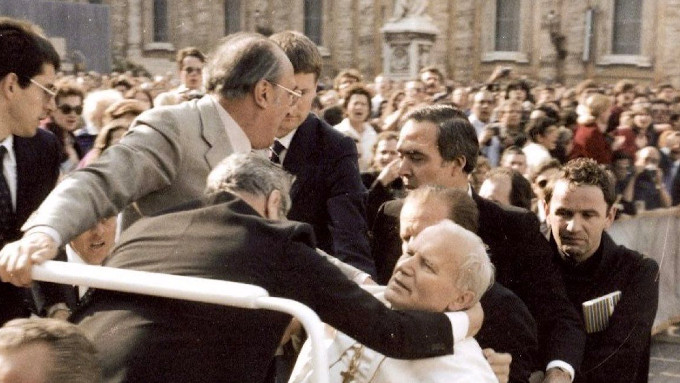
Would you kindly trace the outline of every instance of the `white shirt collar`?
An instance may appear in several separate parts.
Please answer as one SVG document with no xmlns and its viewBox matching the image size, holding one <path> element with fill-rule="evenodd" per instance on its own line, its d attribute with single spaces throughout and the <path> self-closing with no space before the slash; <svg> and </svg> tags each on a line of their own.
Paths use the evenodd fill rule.
<svg viewBox="0 0 680 383">
<path fill-rule="evenodd" d="M 214 103 L 233 149 L 234 153 L 249 153 L 252 149 L 252 147 L 248 137 L 238 124 L 221 105 L 218 100 L 216 95 L 211 95 L 210 97 L 213 103 Z"/>
<path fill-rule="evenodd" d="M 293 138 L 298 129 L 299 128 L 296 128 L 284 136 L 276 139 L 287 149 L 289 148 Z"/>
</svg>

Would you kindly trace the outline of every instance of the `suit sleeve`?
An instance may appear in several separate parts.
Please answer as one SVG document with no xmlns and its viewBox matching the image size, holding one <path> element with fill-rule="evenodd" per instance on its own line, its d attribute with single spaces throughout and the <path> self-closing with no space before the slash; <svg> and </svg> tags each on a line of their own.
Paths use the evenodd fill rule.
<svg viewBox="0 0 680 383">
<path fill-rule="evenodd" d="M 535 368 L 534 360 L 538 346 L 536 323 L 525 304 L 513 293 L 498 283 L 495 283 L 484 295 L 480 301 L 485 315 L 483 325 L 480 331 L 475 337 L 482 348 L 492 348 L 497 352 L 508 353 L 512 355 L 512 361 L 510 367 L 510 383 L 528 382 L 529 377 Z"/>
<path fill-rule="evenodd" d="M 286 248 L 285 255 L 279 263 L 282 272 L 276 274 L 283 278 L 276 284 L 282 288 L 278 292 L 270 291 L 271 295 L 277 295 L 296 300 L 312 308 L 322 320 L 365 345 L 387 356 L 400 359 L 410 359 L 430 357 L 453 353 L 453 336 L 451 324 L 445 314 L 411 311 L 401 311 L 391 310 L 378 300 L 342 275 L 340 271 L 308 247 L 298 242 L 291 241 Z"/>
<path fill-rule="evenodd" d="M 377 272 L 377 283 L 383 285 L 387 284 L 392 274 L 395 265 L 401 253 L 401 242 L 399 234 L 399 223 L 397 218 L 386 213 L 386 204 L 383 204 L 378 210 L 371 232 L 371 249 Z"/>
<path fill-rule="evenodd" d="M 375 278 L 376 274 L 375 265 L 372 258 L 367 235 L 366 212 L 366 190 L 363 185 L 358 167 L 356 146 L 350 138 L 344 137 L 340 142 L 342 153 L 332 166 L 327 179 L 330 195 L 326 202 L 326 207 L 329 217 L 329 230 L 331 234 L 335 251 L 335 256 L 343 262 L 356 267 Z"/>
<path fill-rule="evenodd" d="M 658 265 L 652 258 L 644 258 L 631 278 L 628 286 L 624 290 L 611 318 L 607 329 L 600 333 L 591 334 L 584 358 L 582 372 L 591 381 L 610 381 L 631 382 L 636 381 L 637 374 L 642 373 L 647 379 L 647 371 L 637 371 L 641 363 L 648 363 L 651 331 L 658 305 Z"/>
<path fill-rule="evenodd" d="M 59 183 L 38 209 L 38 214 L 32 216 L 22 228 L 24 232 L 34 226 L 45 225 L 54 228 L 60 235 L 64 243 L 91 227 L 101 218 L 115 215 L 130 203 L 149 193 L 170 185 L 175 177 L 181 160 L 181 150 L 180 133 L 175 119 L 172 113 L 165 111 L 156 114 L 155 122 L 163 121 L 162 129 L 139 123 L 116 145 L 106 150 L 98 160 L 86 168 L 76 171 Z M 63 214 L 66 210 L 70 214 Z"/>
</svg>

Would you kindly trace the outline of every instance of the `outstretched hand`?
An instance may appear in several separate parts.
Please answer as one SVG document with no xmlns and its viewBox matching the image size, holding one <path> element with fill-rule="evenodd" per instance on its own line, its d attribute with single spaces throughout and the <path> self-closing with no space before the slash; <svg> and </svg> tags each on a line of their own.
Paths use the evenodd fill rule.
<svg viewBox="0 0 680 383">
<path fill-rule="evenodd" d="M 57 254 L 58 250 L 58 246 L 49 235 L 37 232 L 26 235 L 20 240 L 7 244 L 0 252 L 0 279 L 4 282 L 8 282 L 20 287 L 26 287 L 30 285 L 32 281 L 31 271 L 33 264 L 41 264 L 46 260 L 53 259 Z"/>
</svg>

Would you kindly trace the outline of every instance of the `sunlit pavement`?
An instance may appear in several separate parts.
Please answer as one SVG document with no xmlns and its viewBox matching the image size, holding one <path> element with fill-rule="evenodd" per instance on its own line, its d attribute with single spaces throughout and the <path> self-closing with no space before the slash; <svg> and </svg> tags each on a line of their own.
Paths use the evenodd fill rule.
<svg viewBox="0 0 680 383">
<path fill-rule="evenodd" d="M 652 340 L 650 366 L 649 383 L 680 383 L 680 325 L 670 327 L 666 332 L 655 335 Z"/>
</svg>

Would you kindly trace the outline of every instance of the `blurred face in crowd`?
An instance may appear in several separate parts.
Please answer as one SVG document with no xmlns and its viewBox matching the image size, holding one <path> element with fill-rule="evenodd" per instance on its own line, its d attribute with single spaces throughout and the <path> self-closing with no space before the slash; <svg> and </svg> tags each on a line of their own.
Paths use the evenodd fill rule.
<svg viewBox="0 0 680 383">
<path fill-rule="evenodd" d="M 526 100 L 527 96 L 526 90 L 519 88 L 515 89 L 510 90 L 508 94 L 510 99 L 519 101 L 520 103 Z"/>
<path fill-rule="evenodd" d="M 202 84 L 202 74 L 204 63 L 198 58 L 194 56 L 186 56 L 182 61 L 182 68 L 180 71 L 180 82 L 190 89 L 193 90 L 201 88 Z"/>
<path fill-rule="evenodd" d="M 114 245 L 117 218 L 115 216 L 107 219 L 100 220 L 96 225 L 89 230 L 81 234 L 71 241 L 70 245 L 83 260 L 89 264 L 94 265 L 100 265 L 110 253 Z"/>
<path fill-rule="evenodd" d="M 680 132 L 676 131 L 669 135 L 666 140 L 666 147 L 670 149 L 670 157 L 674 160 L 680 160 Z"/>
<path fill-rule="evenodd" d="M 71 132 L 77 129 L 80 121 L 80 116 L 82 113 L 83 101 L 81 97 L 73 95 L 60 98 L 56 102 L 56 110 L 52 113 L 52 117 L 55 123 L 65 130 Z"/>
<path fill-rule="evenodd" d="M 352 124 L 360 124 L 365 122 L 369 117 L 369 110 L 370 100 L 366 95 L 362 94 L 352 94 L 348 102 L 347 107 L 347 112 L 348 118 Z"/>
<path fill-rule="evenodd" d="M 554 186 L 552 197 L 546 207 L 546 220 L 550 226 L 554 238 L 561 253 L 577 262 L 583 262 L 593 255 L 601 244 L 602 232 L 610 226 L 614 219 L 615 213 L 615 208 L 607 208 L 602 190 L 596 186 L 586 185 L 579 186 L 570 184 L 565 180 L 558 180 Z"/>
<path fill-rule="evenodd" d="M 670 109 L 668 105 L 664 103 L 655 103 L 650 106 L 652 120 L 654 124 L 665 124 L 670 122 Z"/>
<path fill-rule="evenodd" d="M 657 97 L 664 100 L 668 102 L 672 102 L 674 95 L 675 97 L 675 91 L 673 88 L 667 87 L 665 88 L 664 88 L 658 92 Z"/>
<path fill-rule="evenodd" d="M 422 102 L 426 94 L 425 91 L 425 87 L 422 82 L 416 81 L 409 81 L 404 85 L 405 97 L 406 99 L 411 100 L 417 103 Z"/>
<path fill-rule="evenodd" d="M 316 94 L 316 90 L 317 82 L 315 74 L 311 73 L 298 73 L 294 75 L 297 86 L 297 90 L 302 93 L 302 97 L 290 108 L 277 132 L 277 137 L 281 138 L 300 126 L 308 116 L 311 110 L 313 101 Z"/>
<path fill-rule="evenodd" d="M 647 128 L 652 124 L 652 120 L 651 115 L 646 112 L 639 112 L 634 115 L 633 120 L 634 124 L 639 128 Z"/>
<path fill-rule="evenodd" d="M 514 128 L 519 127 L 521 121 L 522 113 L 522 108 L 519 102 L 515 101 L 515 102 L 506 103 L 503 107 L 501 114 L 501 123 L 509 128 Z"/>
<path fill-rule="evenodd" d="M 627 177 L 631 164 L 631 160 L 627 158 L 621 158 L 614 161 L 612 168 L 614 174 L 617 180 L 623 180 Z"/>
<path fill-rule="evenodd" d="M 17 348 L 0 352 L 0 382 L 15 383 L 48 383 L 49 377 L 48 372 L 53 362 L 51 347 L 47 343 L 35 341 Z"/>
<path fill-rule="evenodd" d="M 466 89 L 462 87 L 460 87 L 455 89 L 452 93 L 452 102 L 459 108 L 464 110 L 467 109 L 468 105 L 468 93 Z"/>
<path fill-rule="evenodd" d="M 542 104 L 552 102 L 556 101 L 555 100 L 555 91 L 552 89 L 542 89 L 539 93 L 539 98 L 538 96 L 537 104 Z"/>
<path fill-rule="evenodd" d="M 538 135 L 537 142 L 542 145 L 549 150 L 554 150 L 556 146 L 557 140 L 559 135 L 559 131 L 557 126 L 552 126 L 548 127 L 542 135 Z"/>
<path fill-rule="evenodd" d="M 636 166 L 643 167 L 649 170 L 655 170 L 659 167 L 660 161 L 660 153 L 656 148 L 648 146 L 639 150 L 636 154 Z"/>
<path fill-rule="evenodd" d="M 549 168 L 537 175 L 532 186 L 534 193 L 538 199 L 543 200 L 545 199 L 545 195 L 544 190 L 551 178 L 558 172 L 558 168 Z"/>
<path fill-rule="evenodd" d="M 439 185 L 445 187 L 455 187 L 455 180 L 454 175 L 456 171 L 462 172 L 461 166 L 457 165 L 455 161 L 444 161 L 438 149 L 437 142 L 437 126 L 433 122 L 408 120 L 402 128 L 397 146 L 397 150 L 401 159 L 399 173 L 407 189 L 414 189 L 424 185 Z"/>
<path fill-rule="evenodd" d="M 383 95 L 383 97 L 387 97 L 392 89 L 392 82 L 383 76 L 377 76 L 375 79 L 375 85 L 377 93 Z"/>
<path fill-rule="evenodd" d="M 510 177 L 506 175 L 498 175 L 494 177 L 486 179 L 483 183 L 479 191 L 480 196 L 489 200 L 505 205 L 510 205 L 511 181 Z"/>
<path fill-rule="evenodd" d="M 417 234 L 404 243 L 404 253 L 397 263 L 395 270 L 385 290 L 385 299 L 391 303 L 394 309 L 402 309 L 430 311 L 437 312 L 462 310 L 465 306 L 461 302 L 462 291 L 456 284 L 456 277 L 460 272 L 460 264 L 466 244 L 459 240 L 456 246 L 451 246 L 451 237 L 436 226 L 427 225 Z"/>
<path fill-rule="evenodd" d="M 428 71 L 423 73 L 420 78 L 425 85 L 425 93 L 431 96 L 439 92 L 441 88 L 442 84 L 441 85 L 441 80 L 437 74 L 437 73 Z"/>
<path fill-rule="evenodd" d="M 633 91 L 629 91 L 627 92 L 623 92 L 617 95 L 616 98 L 616 103 L 617 105 L 627 109 L 628 108 L 632 105 L 633 100 L 635 97 L 635 92 Z"/>
<path fill-rule="evenodd" d="M 399 154 L 397 151 L 397 139 L 390 139 L 392 138 L 382 140 L 377 143 L 375 155 L 374 160 L 374 164 L 377 169 L 382 169 L 390 163 L 398 158 Z"/>
<path fill-rule="evenodd" d="M 502 157 L 502 161 L 501 166 L 507 168 L 514 170 L 522 174 L 526 174 L 527 167 L 526 156 L 522 153 L 508 153 Z"/>
<path fill-rule="evenodd" d="M 495 99 L 492 93 L 487 91 L 481 91 L 475 94 L 472 108 L 472 111 L 479 120 L 483 122 L 489 122 L 491 115 L 493 109 L 495 104 Z"/>
<path fill-rule="evenodd" d="M 360 82 L 358 81 L 360 80 L 353 76 L 349 75 L 345 75 L 340 79 L 338 87 L 338 90 L 343 90 L 349 87 L 354 84 Z"/>
</svg>

